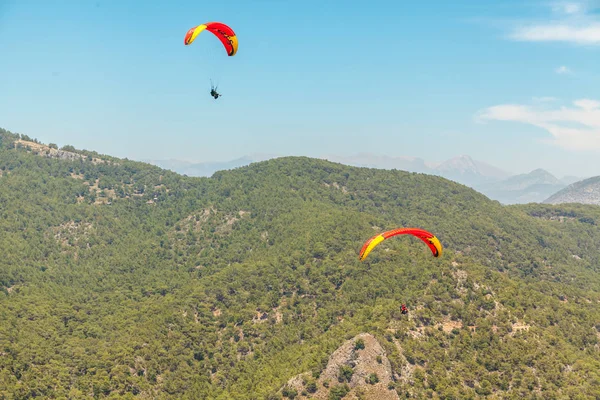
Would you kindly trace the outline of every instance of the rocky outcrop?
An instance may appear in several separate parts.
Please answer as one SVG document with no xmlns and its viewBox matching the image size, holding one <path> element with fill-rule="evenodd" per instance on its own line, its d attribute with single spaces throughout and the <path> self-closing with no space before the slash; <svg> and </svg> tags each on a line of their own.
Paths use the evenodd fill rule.
<svg viewBox="0 0 600 400">
<path fill-rule="evenodd" d="M 20 146 L 26 148 L 30 148 L 32 152 L 42 156 L 64 160 L 68 160 L 73 161 L 83 159 L 87 159 L 88 157 L 84 155 L 77 153 L 69 151 L 56 149 L 39 143 L 28 141 L 22 140 L 20 139 L 15 141 L 15 147 Z M 105 163 L 108 161 L 98 158 L 92 158 L 91 161 L 96 164 L 101 163 Z"/>
<path fill-rule="evenodd" d="M 289 380 L 281 391 L 285 398 L 293 397 L 297 399 L 329 399 L 331 395 L 335 393 L 344 394 L 343 399 L 366 399 L 395 400 L 400 398 L 394 388 L 394 378 L 390 362 L 383 348 L 375 337 L 365 332 L 347 341 L 332 354 L 325 369 L 316 380 L 310 373 L 301 374 Z"/>
</svg>

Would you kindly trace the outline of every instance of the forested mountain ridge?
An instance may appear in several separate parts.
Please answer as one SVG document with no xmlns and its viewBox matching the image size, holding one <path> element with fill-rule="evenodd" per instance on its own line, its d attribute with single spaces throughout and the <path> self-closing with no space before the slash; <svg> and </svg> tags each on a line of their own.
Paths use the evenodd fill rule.
<svg viewBox="0 0 600 400">
<path fill-rule="evenodd" d="M 317 382 L 332 353 L 347 340 L 363 332 L 374 335 L 385 350 L 395 378 L 389 388 L 400 396 L 458 398 L 493 395 L 497 398 L 594 398 L 600 394 L 599 310 L 600 300 L 600 212 L 597 207 L 534 205 L 505 207 L 462 185 L 437 177 L 421 174 L 350 167 L 303 157 L 280 158 L 214 174 L 212 178 L 189 178 L 142 163 L 69 149 L 86 157 L 72 160 L 47 157 L 14 143 L 20 138 L 3 130 L 0 147 L 0 292 L 0 398 L 41 397 L 275 399 L 289 379 L 308 370 Z M 433 231 L 446 247 L 442 258 L 434 259 L 420 241 L 405 237 L 383 242 L 362 264 L 357 255 L 363 242 L 381 229 L 415 225 Z M 328 383 L 328 396 L 338 398 L 345 392 L 343 379 Z M 400 315 L 399 304 L 408 303 L 410 315 Z"/>
</svg>

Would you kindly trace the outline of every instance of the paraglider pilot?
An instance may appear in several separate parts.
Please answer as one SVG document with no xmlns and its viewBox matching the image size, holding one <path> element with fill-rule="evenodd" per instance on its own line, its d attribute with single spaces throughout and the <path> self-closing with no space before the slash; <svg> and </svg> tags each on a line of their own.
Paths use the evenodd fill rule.
<svg viewBox="0 0 600 400">
<path fill-rule="evenodd" d="M 408 312 L 408 310 L 405 304 L 402 304 L 401 307 L 401 313 L 403 314 L 407 314 Z"/>
<path fill-rule="evenodd" d="M 210 93 L 213 98 L 216 99 L 222 95 L 218 93 L 216 89 L 217 89 L 216 87 L 212 86 L 211 85 L 211 89 Z"/>
</svg>

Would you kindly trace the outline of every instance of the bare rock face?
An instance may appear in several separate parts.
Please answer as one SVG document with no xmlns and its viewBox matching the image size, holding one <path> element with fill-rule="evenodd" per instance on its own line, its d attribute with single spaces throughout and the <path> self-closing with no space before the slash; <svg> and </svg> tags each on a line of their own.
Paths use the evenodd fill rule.
<svg viewBox="0 0 600 400">
<path fill-rule="evenodd" d="M 52 148 L 43 144 L 37 143 L 20 139 L 15 141 L 15 146 L 20 146 L 31 149 L 36 154 L 46 157 L 72 161 L 83 160 L 87 159 L 87 156 L 69 151 Z M 110 163 L 105 160 L 98 158 L 91 158 L 91 162 L 95 164 L 106 163 Z"/>
<path fill-rule="evenodd" d="M 395 390 L 390 388 L 394 378 L 391 365 L 385 351 L 375 337 L 365 332 L 347 341 L 332 354 L 325 369 L 316 381 L 309 373 L 301 374 L 289 380 L 281 392 L 284 396 L 289 398 L 291 393 L 296 394 L 295 399 L 329 399 L 332 393 L 345 394 L 342 399 L 387 400 L 395 400 L 399 398 Z"/>
</svg>

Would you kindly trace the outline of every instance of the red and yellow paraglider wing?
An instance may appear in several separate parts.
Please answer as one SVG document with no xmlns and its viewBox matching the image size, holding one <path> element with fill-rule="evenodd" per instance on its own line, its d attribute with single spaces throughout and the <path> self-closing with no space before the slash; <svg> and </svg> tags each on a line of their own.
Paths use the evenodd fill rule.
<svg viewBox="0 0 600 400">
<path fill-rule="evenodd" d="M 381 241 L 385 240 L 383 234 L 378 234 L 369 239 L 367 242 L 365 242 L 359 254 L 359 260 L 364 260 L 368 255 Z"/>
<path fill-rule="evenodd" d="M 236 54 L 238 49 L 238 40 L 234 31 L 228 26 L 219 22 L 209 22 L 189 29 L 184 38 L 184 45 L 190 45 L 202 31 L 207 30 L 216 36 L 221 42 L 225 48 L 229 56 L 232 56 Z"/>
<path fill-rule="evenodd" d="M 439 240 L 431 233 L 427 231 L 421 229 L 415 228 L 402 228 L 382 233 L 386 239 L 393 236 L 401 234 L 409 234 L 417 237 L 427 244 L 435 258 L 438 257 L 442 254 L 442 246 Z"/>
<path fill-rule="evenodd" d="M 207 26 L 203 24 L 189 29 L 186 34 L 184 40 L 184 44 L 186 45 L 190 45 L 202 31 L 204 31 L 207 27 Z"/>
<path fill-rule="evenodd" d="M 373 249 L 382 241 L 391 237 L 402 234 L 409 234 L 417 237 L 427 244 L 431 251 L 434 257 L 439 257 L 442 253 L 442 246 L 439 240 L 431 233 L 421 229 L 415 228 L 401 228 L 399 229 L 391 230 L 375 236 L 368 240 L 363 246 L 359 255 L 360 261 L 364 260 Z"/>
<path fill-rule="evenodd" d="M 216 22 L 211 22 L 206 24 L 208 30 L 218 37 L 226 49 L 229 56 L 232 56 L 236 54 L 238 47 L 238 42 L 237 37 L 234 31 L 228 26 L 222 23 Z"/>
</svg>

